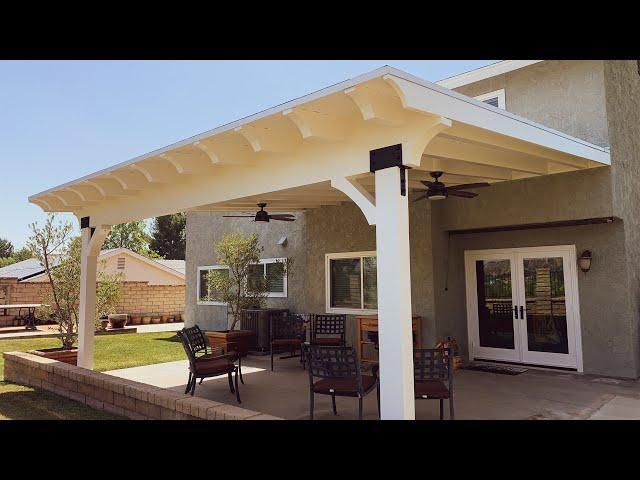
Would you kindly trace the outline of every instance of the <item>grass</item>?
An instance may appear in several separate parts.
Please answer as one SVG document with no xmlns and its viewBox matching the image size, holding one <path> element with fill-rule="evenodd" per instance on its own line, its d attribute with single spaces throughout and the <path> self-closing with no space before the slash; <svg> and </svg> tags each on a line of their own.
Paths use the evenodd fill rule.
<svg viewBox="0 0 640 480">
<path fill-rule="evenodd" d="M 8 351 L 23 351 L 60 346 L 56 338 L 0 339 L 0 419 L 111 419 L 118 418 L 105 412 L 97 411 L 79 403 L 48 392 L 3 381 L 4 361 L 1 354 Z M 185 359 L 184 351 L 174 332 L 146 333 L 96 336 L 95 341 L 95 349 L 94 362 L 96 371 L 105 371 Z"/>
</svg>

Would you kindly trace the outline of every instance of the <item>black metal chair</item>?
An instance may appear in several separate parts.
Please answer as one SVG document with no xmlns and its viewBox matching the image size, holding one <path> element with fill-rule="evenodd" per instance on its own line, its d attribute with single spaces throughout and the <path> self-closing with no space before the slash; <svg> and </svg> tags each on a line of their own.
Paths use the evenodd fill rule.
<svg viewBox="0 0 640 480">
<path fill-rule="evenodd" d="M 311 320 L 312 327 L 310 343 L 313 345 L 338 346 L 346 346 L 345 333 L 346 319 L 346 315 L 342 314 L 314 314 Z"/>
<path fill-rule="evenodd" d="M 436 348 L 432 349 L 414 349 L 414 393 L 415 399 L 437 399 L 440 403 L 440 420 L 444 417 L 443 412 L 444 400 L 448 398 L 450 419 L 454 421 L 453 369 L 453 352 L 452 348 Z"/>
<path fill-rule="evenodd" d="M 330 395 L 332 399 L 333 414 L 337 415 L 335 396 L 357 397 L 359 401 L 359 418 L 361 421 L 363 414 L 363 398 L 375 388 L 377 391 L 378 415 L 380 415 L 380 401 L 379 380 L 375 368 L 372 375 L 363 375 L 360 366 L 354 347 L 334 346 L 325 346 L 305 344 L 303 348 L 309 367 L 310 407 L 310 420 L 314 419 L 314 394 Z M 320 380 L 314 382 L 314 378 L 319 376 Z"/>
<path fill-rule="evenodd" d="M 306 340 L 305 321 L 303 315 L 292 314 L 283 311 L 283 312 L 274 313 L 270 315 L 270 343 L 271 369 L 273 372 L 274 366 L 274 354 L 276 350 L 280 352 L 283 348 L 287 348 L 290 352 L 289 356 L 280 357 L 281 359 L 294 358 L 298 357 L 295 353 L 296 349 L 300 349 L 300 355 L 301 361 L 303 360 L 302 351 L 302 345 Z"/>
<path fill-rule="evenodd" d="M 235 393 L 238 403 L 241 403 L 238 385 L 238 377 L 241 370 L 240 365 L 236 366 L 235 361 L 240 362 L 240 357 L 234 352 L 224 353 L 215 355 L 215 351 L 224 352 L 220 346 L 215 348 L 208 346 L 205 336 L 197 325 L 189 328 L 185 328 L 177 332 L 189 360 L 189 376 L 186 389 L 184 394 L 190 393 L 193 397 L 195 390 L 196 382 L 199 378 L 201 383 L 206 378 L 227 374 L 231 394 Z M 231 375 L 235 372 L 235 385 Z"/>
</svg>

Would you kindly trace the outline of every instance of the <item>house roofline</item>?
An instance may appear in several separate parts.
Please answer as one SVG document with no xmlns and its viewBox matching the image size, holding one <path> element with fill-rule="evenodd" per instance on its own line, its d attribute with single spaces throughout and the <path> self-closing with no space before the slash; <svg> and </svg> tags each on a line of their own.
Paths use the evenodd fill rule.
<svg viewBox="0 0 640 480">
<path fill-rule="evenodd" d="M 488 65 L 437 81 L 436 84 L 451 89 L 456 88 L 483 80 L 529 66 L 544 61 L 542 60 L 502 60 Z"/>
</svg>

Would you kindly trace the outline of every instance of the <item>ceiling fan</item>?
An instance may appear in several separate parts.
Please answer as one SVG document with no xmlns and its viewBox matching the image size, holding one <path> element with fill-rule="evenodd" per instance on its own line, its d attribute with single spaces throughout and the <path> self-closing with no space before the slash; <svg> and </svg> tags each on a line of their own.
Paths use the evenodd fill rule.
<svg viewBox="0 0 640 480">
<path fill-rule="evenodd" d="M 295 219 L 294 215 L 290 214 L 270 214 L 263 209 L 268 204 L 264 203 L 258 203 L 257 206 L 261 208 L 254 216 L 246 215 L 223 215 L 223 217 L 230 218 L 253 218 L 255 222 L 269 222 L 270 220 L 287 221 L 294 221 Z"/>
<path fill-rule="evenodd" d="M 449 196 L 454 196 L 466 198 L 473 198 L 477 196 L 477 193 L 464 191 L 463 190 L 490 186 L 490 184 L 485 182 L 477 183 L 464 184 L 448 187 L 438 179 L 444 174 L 440 171 L 433 171 L 429 174 L 434 178 L 435 182 L 429 181 L 421 181 L 427 188 L 426 194 L 414 200 L 417 201 L 427 198 L 430 200 L 441 200 L 446 198 Z"/>
</svg>

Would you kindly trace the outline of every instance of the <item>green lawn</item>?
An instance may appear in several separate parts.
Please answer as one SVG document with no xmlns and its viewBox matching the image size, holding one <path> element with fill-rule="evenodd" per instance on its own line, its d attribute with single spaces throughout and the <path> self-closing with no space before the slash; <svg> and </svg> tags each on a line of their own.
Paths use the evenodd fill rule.
<svg viewBox="0 0 640 480">
<path fill-rule="evenodd" d="M 107 413 L 94 410 L 81 404 L 48 392 L 3 381 L 4 361 L 1 354 L 7 351 L 22 351 L 59 346 L 58 340 L 54 338 L 30 339 L 0 339 L 0 419 L 110 419 L 117 418 Z M 95 371 L 103 371 L 186 359 L 184 351 L 174 332 L 107 335 L 95 337 Z"/>
</svg>

